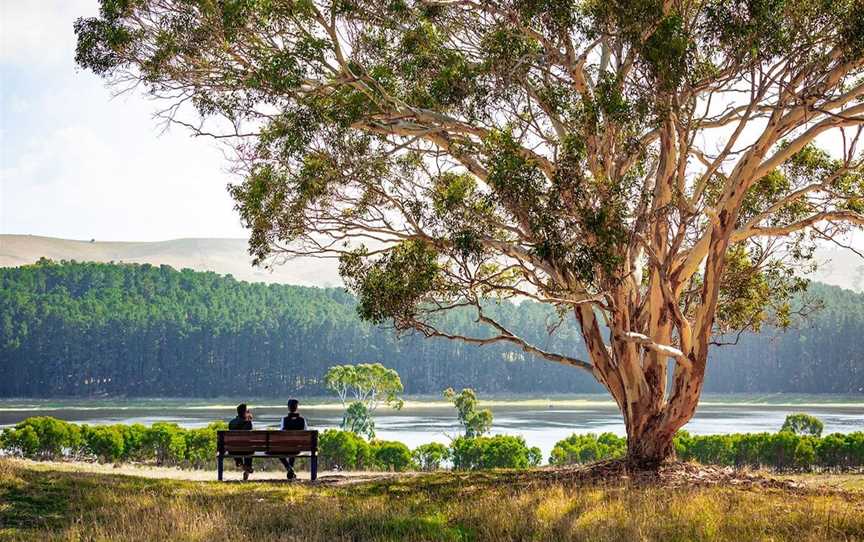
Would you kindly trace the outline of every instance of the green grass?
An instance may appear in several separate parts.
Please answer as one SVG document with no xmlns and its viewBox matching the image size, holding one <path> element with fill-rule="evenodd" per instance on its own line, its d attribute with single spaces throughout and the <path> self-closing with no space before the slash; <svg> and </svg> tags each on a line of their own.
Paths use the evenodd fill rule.
<svg viewBox="0 0 864 542">
<path fill-rule="evenodd" d="M 0 459 L 0 540 L 233 540 L 289 541 L 390 540 L 454 541 L 485 540 L 661 540 L 665 541 L 716 540 L 864 540 L 864 492 L 808 490 L 799 492 L 736 489 L 724 487 L 680 488 L 630 485 L 626 482 L 599 486 L 550 481 L 524 473 L 506 471 L 470 474 L 442 473 L 341 486 L 276 483 L 225 483 L 158 480 L 116 475 L 58 471 Z"/>
</svg>

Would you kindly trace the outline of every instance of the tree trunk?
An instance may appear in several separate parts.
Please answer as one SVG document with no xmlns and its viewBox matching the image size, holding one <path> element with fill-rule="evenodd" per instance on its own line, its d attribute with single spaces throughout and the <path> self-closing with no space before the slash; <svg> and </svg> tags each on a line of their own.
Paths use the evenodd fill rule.
<svg viewBox="0 0 864 542">
<path fill-rule="evenodd" d="M 655 470 L 665 461 L 674 459 L 675 453 L 673 442 L 675 431 L 661 425 L 650 423 L 641 432 L 631 433 L 628 427 L 627 450 L 627 462 L 629 467 L 635 470 Z"/>
<path fill-rule="evenodd" d="M 670 375 L 667 369 L 669 355 L 622 339 L 633 325 L 628 311 L 620 311 L 614 315 L 610 326 L 612 339 L 607 348 L 592 308 L 580 307 L 576 314 L 580 324 L 585 345 L 593 363 L 595 377 L 606 387 L 620 408 L 626 425 L 628 443 L 627 461 L 631 468 L 638 470 L 656 469 L 665 461 L 675 457 L 673 439 L 677 431 L 689 421 L 695 412 L 703 386 L 707 349 L 686 348 L 686 354 L 675 359 L 674 372 Z M 668 311 L 661 311 L 648 330 L 656 344 L 672 344 L 672 333 Z M 706 332 L 697 337 L 705 346 L 710 333 Z M 626 305 L 625 299 L 616 299 L 618 307 Z M 690 336 L 685 342 L 690 347 Z M 710 325 L 704 329 L 710 331 Z"/>
</svg>

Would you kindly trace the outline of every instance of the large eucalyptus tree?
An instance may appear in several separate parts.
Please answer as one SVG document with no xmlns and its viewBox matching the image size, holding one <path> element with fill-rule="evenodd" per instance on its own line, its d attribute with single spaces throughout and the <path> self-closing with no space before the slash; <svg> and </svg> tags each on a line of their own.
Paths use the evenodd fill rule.
<svg viewBox="0 0 864 542">
<path fill-rule="evenodd" d="M 76 21 L 78 63 L 124 88 L 141 87 L 167 102 L 161 116 L 232 145 L 243 181 L 230 187 L 243 221 L 251 228 L 250 248 L 259 263 L 279 254 L 339 257 L 342 276 L 359 297 L 361 314 L 374 322 L 393 321 L 399 328 L 480 344 L 508 342 L 538 356 L 591 372 L 611 393 L 625 417 L 631 463 L 650 467 L 672 454 L 672 435 L 693 416 L 701 393 L 710 345 L 723 333 L 759 327 L 767 318 L 790 319 L 789 296 L 802 287 L 790 270 L 807 259 L 814 239 L 840 240 L 850 228 L 864 225 L 864 174 L 858 145 L 864 118 L 864 1 L 850 0 L 102 0 L 100 17 Z M 578 359 L 574 352 L 551 352 L 522 339 L 483 310 L 492 297 L 529 298 L 556 306 L 561 317 L 577 319 L 589 359 Z M 490 333 L 460 337 L 439 326 L 436 314 L 459 307 L 473 310 Z"/>
</svg>

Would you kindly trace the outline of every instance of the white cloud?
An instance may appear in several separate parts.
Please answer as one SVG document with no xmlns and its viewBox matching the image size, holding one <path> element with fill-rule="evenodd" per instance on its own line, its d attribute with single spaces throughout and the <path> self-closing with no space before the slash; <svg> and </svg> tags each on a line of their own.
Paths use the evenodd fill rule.
<svg viewBox="0 0 864 542">
<path fill-rule="evenodd" d="M 27 1 L 0 0 L 0 68 L 3 72 L 0 99 L 0 230 L 4 233 L 26 233 L 75 238 L 96 238 L 104 240 L 157 240 L 181 237 L 241 237 L 245 235 L 224 186 L 233 178 L 225 173 L 226 160 L 211 141 L 190 138 L 184 130 L 175 129 L 163 134 L 152 116 L 157 104 L 137 94 L 113 98 L 100 79 L 88 72 L 77 70 L 73 60 L 75 40 L 72 25 L 74 18 L 96 14 L 98 3 L 94 0 Z"/>
</svg>

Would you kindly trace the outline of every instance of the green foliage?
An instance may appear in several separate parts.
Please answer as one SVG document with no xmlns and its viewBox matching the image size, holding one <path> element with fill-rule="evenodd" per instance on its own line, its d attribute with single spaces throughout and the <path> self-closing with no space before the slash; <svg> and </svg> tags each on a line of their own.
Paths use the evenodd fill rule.
<svg viewBox="0 0 864 542">
<path fill-rule="evenodd" d="M 175 424 L 157 423 L 148 428 L 140 424 L 126 425 L 120 424 L 95 426 L 74 424 L 50 417 L 31 417 L 10 428 L 5 429 L 0 437 L 0 447 L 16 455 L 34 459 L 80 458 L 97 460 L 103 462 L 155 462 L 160 465 L 167 465 L 201 468 L 213 465 L 216 449 L 216 431 L 227 429 L 226 422 L 214 422 L 201 429 L 183 429 Z"/>
<path fill-rule="evenodd" d="M 680 430 L 673 439 L 678 460 L 737 467 L 772 468 L 783 470 L 808 470 L 816 468 L 854 467 L 864 465 L 864 433 L 832 434 L 820 439 L 822 424 L 818 419 L 805 415 L 789 415 L 783 429 L 777 433 L 756 433 L 696 436 Z M 549 459 L 550 464 L 557 465 L 588 462 L 625 457 L 627 447 L 625 438 L 608 433 L 597 436 L 593 434 L 575 434 L 555 444 Z"/>
<path fill-rule="evenodd" d="M 759 332 L 766 321 L 773 317 L 773 324 L 779 328 L 787 328 L 791 323 L 790 312 L 794 298 L 808 289 L 809 281 L 796 276 L 791 268 L 779 262 L 764 263 L 760 247 L 749 249 L 743 245 L 736 245 L 727 250 L 725 268 L 720 287 L 720 303 L 718 307 L 715 326 L 722 333 L 740 330 Z"/>
<path fill-rule="evenodd" d="M 180 462 L 184 459 L 186 451 L 186 440 L 184 434 L 184 430 L 174 423 L 169 423 L 159 422 L 152 425 L 148 430 L 144 437 L 142 444 L 150 457 L 154 457 L 157 465 L 170 464 L 175 464 Z"/>
<path fill-rule="evenodd" d="M 823 422 L 816 417 L 805 413 L 795 413 L 787 415 L 780 430 L 794 433 L 800 435 L 811 435 L 816 437 L 820 437 L 824 428 Z"/>
<path fill-rule="evenodd" d="M 325 375 L 324 382 L 327 389 L 336 393 L 346 410 L 341 425 L 343 429 L 371 438 L 375 436 L 373 415 L 379 404 L 383 403 L 397 410 L 402 408 L 403 402 L 400 396 L 404 389 L 397 371 L 384 367 L 381 363 L 332 366 Z"/>
<path fill-rule="evenodd" d="M 412 455 L 413 462 L 423 471 L 432 471 L 440 469 L 443 463 L 449 459 L 450 453 L 448 447 L 440 443 L 434 442 L 418 446 L 413 452 Z"/>
<path fill-rule="evenodd" d="M 405 390 L 413 394 L 438 393 L 447 386 L 472 388 L 489 393 L 601 392 L 589 375 L 555 364 L 543 363 L 508 345 L 475 346 L 394 333 L 362 323 L 355 313 L 355 299 L 343 291 L 237 282 L 233 278 L 163 266 L 40 261 L 36 265 L 0 269 L 0 397 L 54 396 L 272 396 L 288 394 L 319 395 L 326 394 L 321 375 L 346 352 L 387 360 L 388 366 L 402 374 Z M 808 288 L 808 298 L 823 300 L 823 308 L 808 316 L 809 325 L 789 334 L 769 336 L 776 308 L 763 309 L 765 335 L 742 335 L 739 346 L 714 349 L 705 391 L 746 392 L 854 393 L 864 385 L 864 374 L 856 368 L 857 338 L 864 329 L 864 295 L 814 283 Z M 560 317 L 550 308 L 527 300 L 521 303 L 488 303 L 483 310 L 518 335 L 553 352 L 569 349 L 578 357 L 586 356 L 573 315 L 565 315 L 554 335 L 548 335 L 547 325 Z M 454 310 L 440 318 L 441 325 L 454 333 L 482 336 L 486 332 L 469 310 Z M 761 292 L 761 284 L 742 275 L 730 292 L 750 283 Z M 793 312 L 801 308 L 803 298 L 797 293 L 789 303 Z M 318 344 L 314 356 L 305 345 Z"/>
<path fill-rule="evenodd" d="M 478 402 L 474 390 L 467 388 L 462 389 L 458 394 L 450 387 L 443 392 L 444 397 L 456 407 L 460 424 L 464 427 L 464 436 L 470 438 L 481 436 L 488 432 L 491 428 L 493 419 L 493 415 L 490 409 L 477 410 Z"/>
<path fill-rule="evenodd" d="M 8 446 L 26 457 L 42 459 L 52 459 L 61 457 L 65 454 L 76 453 L 81 446 L 82 441 L 81 430 L 77 425 L 67 423 L 52 417 L 40 416 L 29 418 L 17 424 L 13 428 L 4 430 L 3 435 L 4 446 Z"/>
<path fill-rule="evenodd" d="M 668 92 L 673 91 L 679 87 L 687 75 L 687 71 L 691 60 L 692 50 L 694 45 L 684 27 L 684 19 L 678 14 L 671 14 L 663 19 L 655 30 L 645 42 L 642 47 L 642 55 L 651 72 L 660 84 L 662 90 Z"/>
<path fill-rule="evenodd" d="M 361 317 L 377 324 L 393 319 L 399 326 L 406 327 L 417 315 L 417 305 L 421 303 L 429 293 L 437 287 L 440 280 L 440 268 L 437 262 L 438 254 L 431 245 L 421 241 L 406 241 L 376 260 L 369 261 L 365 248 L 340 257 L 340 273 L 345 279 L 349 288 L 357 294 L 359 303 L 357 310 Z"/>
<path fill-rule="evenodd" d="M 110 462 L 134 461 L 195 468 L 212 468 L 216 450 L 216 431 L 226 428 L 226 422 L 214 422 L 201 429 L 184 429 L 170 423 L 156 423 L 149 427 L 138 425 L 83 426 L 48 417 L 32 417 L 0 432 L 0 449 L 12 455 L 34 459 L 93 459 Z M 326 430 L 319 435 L 319 459 L 322 469 L 403 471 L 418 468 L 429 471 L 441 468 L 444 462 L 451 461 L 455 470 L 472 470 L 498 468 L 526 468 L 542 463 L 540 449 L 526 446 L 523 438 L 509 435 L 469 438 L 461 436 L 453 440 L 449 448 L 437 442 L 418 446 L 413 452 L 400 442 L 374 440 L 370 442 L 350 431 Z M 696 436 L 680 430 L 673 442 L 680 460 L 739 467 L 768 467 L 783 470 L 808 470 L 816 468 L 859 468 L 864 466 L 864 432 L 833 434 L 822 437 L 783 430 L 777 433 L 762 433 Z M 549 460 L 550 464 L 561 465 L 624 457 L 627 441 L 608 432 L 600 435 L 573 435 L 555 444 Z"/>
<path fill-rule="evenodd" d="M 372 455 L 375 466 L 380 470 L 399 472 L 409 470 L 415 467 L 411 450 L 405 444 L 395 441 L 390 441 L 372 440 L 371 445 Z"/>
<path fill-rule="evenodd" d="M 864 457 L 864 437 L 862 433 L 834 434 L 821 438 L 810 435 L 799 435 L 790 431 L 782 431 L 772 434 L 768 433 L 698 436 L 694 436 L 680 431 L 675 440 L 676 451 L 679 458 L 685 460 L 693 460 L 707 464 L 716 464 L 732 466 L 768 467 L 783 470 L 807 470 L 817 467 L 849 467 L 861 464 L 859 458 Z"/>
<path fill-rule="evenodd" d="M 129 425 L 118 425 L 123 438 L 123 459 L 129 461 L 144 461 L 147 457 L 147 453 L 144 445 L 148 429 L 147 427 L 141 424 L 133 424 Z"/>
<path fill-rule="evenodd" d="M 498 468 L 526 468 L 539 465 L 543 458 L 538 447 L 528 448 L 522 436 L 500 435 L 488 437 L 458 437 L 451 442 L 451 456 L 454 469 L 461 470 L 472 470 Z"/>
<path fill-rule="evenodd" d="M 213 464 L 214 460 L 214 452 L 217 446 L 217 431 L 222 430 L 227 430 L 227 422 L 214 422 L 203 428 L 186 430 L 184 435 L 185 439 L 185 448 L 184 463 L 194 468 L 206 468 Z"/>
<path fill-rule="evenodd" d="M 3 430 L 1 442 L 3 448 L 13 454 L 31 458 L 37 457 L 40 452 L 40 445 L 39 436 L 31 425 L 23 425 L 22 427 L 8 428 Z"/>
<path fill-rule="evenodd" d="M 322 468 L 326 469 L 347 470 L 363 470 L 371 467 L 373 462 L 372 449 L 370 445 L 366 440 L 354 433 L 348 431 L 326 430 L 319 435 L 319 455 Z"/>
<path fill-rule="evenodd" d="M 620 458 L 626 456 L 627 446 L 626 438 L 619 437 L 611 433 L 604 433 L 600 435 L 589 433 L 587 434 L 574 434 L 558 443 L 554 446 L 549 459 L 550 464 L 555 465 L 588 463 L 601 460 Z"/>
<path fill-rule="evenodd" d="M 83 426 L 82 431 L 84 443 L 84 450 L 95 457 L 102 462 L 116 462 L 124 457 L 124 442 L 123 431 L 117 426 Z"/>
<path fill-rule="evenodd" d="M 345 411 L 340 427 L 344 430 L 351 432 L 357 435 L 366 437 L 371 439 L 375 437 L 375 425 L 374 420 L 366 406 L 361 402 L 356 401 L 349 404 Z"/>
</svg>

